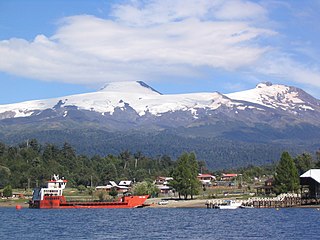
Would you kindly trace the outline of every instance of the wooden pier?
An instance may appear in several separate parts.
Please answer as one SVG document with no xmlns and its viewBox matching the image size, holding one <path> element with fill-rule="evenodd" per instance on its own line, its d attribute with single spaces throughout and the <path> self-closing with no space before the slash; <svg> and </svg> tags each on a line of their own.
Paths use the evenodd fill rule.
<svg viewBox="0 0 320 240">
<path fill-rule="evenodd" d="M 244 205 L 249 204 L 249 205 L 254 207 L 255 208 L 284 208 L 301 206 L 302 202 L 301 195 L 299 194 L 285 193 L 287 194 L 281 194 L 276 197 L 270 198 L 251 198 L 247 200 L 244 204 Z"/>
<path fill-rule="evenodd" d="M 285 208 L 292 207 L 301 206 L 301 198 L 299 197 L 287 197 L 285 198 L 280 200 L 272 199 L 265 199 L 257 200 L 253 201 L 253 204 L 252 204 L 254 208 Z"/>
<path fill-rule="evenodd" d="M 316 205 L 320 204 L 320 201 L 316 199 L 307 199 L 301 198 L 301 194 L 296 194 L 289 193 L 285 194 L 281 194 L 276 197 L 270 198 L 250 198 L 247 200 L 237 200 L 241 202 L 243 207 L 264 208 L 284 208 L 297 207 L 311 205 Z M 217 208 L 217 206 L 223 204 L 224 200 L 220 199 L 215 199 L 211 200 L 206 201 L 206 207 L 209 208 Z"/>
</svg>

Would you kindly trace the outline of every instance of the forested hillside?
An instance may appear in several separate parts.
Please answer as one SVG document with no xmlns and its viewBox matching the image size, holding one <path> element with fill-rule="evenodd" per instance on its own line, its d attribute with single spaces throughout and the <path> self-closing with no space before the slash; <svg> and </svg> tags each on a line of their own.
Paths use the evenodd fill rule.
<svg viewBox="0 0 320 240">
<path fill-rule="evenodd" d="M 84 128 L 80 131 L 75 129 L 54 130 L 36 131 L 31 133 L 22 131 L 13 135 L 0 136 L 0 141 L 14 145 L 17 143 L 27 141 L 27 139 L 36 139 L 42 144 L 51 143 L 61 147 L 65 141 L 69 143 L 75 148 L 78 154 L 84 154 L 91 157 L 95 155 L 104 156 L 110 154 L 116 155 L 128 149 L 131 153 L 141 152 L 147 156 L 154 158 L 164 155 L 170 156 L 172 159 L 176 159 L 183 152 L 195 152 L 199 160 L 205 161 L 209 169 L 215 171 L 220 169 L 242 167 L 250 165 L 263 165 L 272 163 L 278 160 L 283 151 L 289 151 L 292 155 L 300 154 L 304 152 L 314 152 L 319 148 L 317 144 L 311 145 L 300 145 L 292 142 L 280 143 L 247 142 L 238 140 L 229 140 L 217 138 L 193 137 L 182 136 L 169 130 L 156 133 L 144 133 L 136 131 L 122 132 L 115 133 L 94 129 Z"/>
<path fill-rule="evenodd" d="M 10 146 L 0 143 L 0 188 L 8 184 L 16 188 L 20 188 L 33 187 L 42 185 L 54 174 L 59 174 L 69 180 L 69 186 L 73 186 L 82 185 L 89 186 L 92 178 L 94 186 L 100 184 L 106 184 L 110 180 L 118 181 L 121 180 L 129 180 L 140 181 L 149 179 L 154 180 L 156 176 L 168 176 L 176 163 L 167 156 L 160 156 L 157 158 L 150 158 L 145 156 L 139 152 L 133 154 L 128 151 L 121 152 L 119 155 L 113 155 L 101 156 L 97 155 L 90 157 L 83 155 L 78 155 L 69 143 L 64 143 L 62 147 L 58 147 L 52 144 L 41 145 L 34 139 L 17 146 Z"/>
<path fill-rule="evenodd" d="M 77 154 L 73 147 L 68 143 L 64 143 L 60 146 L 52 144 L 40 144 L 37 139 L 32 139 L 17 145 L 10 146 L 0 142 L 0 189 L 9 184 L 16 188 L 30 188 L 43 185 L 54 174 L 58 174 L 65 177 L 69 182 L 68 186 L 80 186 L 78 185 L 90 186 L 92 181 L 93 186 L 106 184 L 111 180 L 117 181 L 124 180 L 132 180 L 136 182 L 143 181 L 153 181 L 159 176 L 174 176 L 177 172 L 177 159 L 181 160 L 181 156 L 187 156 L 181 152 L 178 158 L 172 158 L 167 155 L 159 155 L 155 157 L 149 157 L 142 152 L 131 152 L 127 150 L 115 154 L 97 155 L 90 156 L 82 154 Z M 258 165 L 256 164 L 247 165 L 240 168 L 234 167 L 224 170 L 243 174 L 243 179 L 249 181 L 253 178 L 265 175 L 273 175 L 275 165 L 279 160 L 279 156 L 273 164 Z M 311 167 L 320 167 L 320 150 L 318 150 L 315 155 L 304 153 L 295 157 L 294 161 L 300 175 Z M 224 171 L 221 169 L 208 169 L 206 162 L 200 160 L 193 152 L 190 156 L 196 157 L 198 169 L 197 172 L 212 173 L 218 176 Z"/>
</svg>

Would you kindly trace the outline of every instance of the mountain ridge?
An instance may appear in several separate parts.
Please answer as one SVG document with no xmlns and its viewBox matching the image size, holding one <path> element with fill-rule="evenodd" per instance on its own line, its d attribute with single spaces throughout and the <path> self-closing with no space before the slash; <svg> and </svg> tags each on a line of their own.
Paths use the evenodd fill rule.
<svg viewBox="0 0 320 240">
<path fill-rule="evenodd" d="M 297 113 L 295 110 L 320 110 L 320 101 L 300 89 L 281 85 L 275 85 L 268 83 L 259 83 L 256 88 L 239 92 L 227 94 L 222 94 L 217 92 L 207 93 L 200 93 L 178 94 L 164 95 L 155 90 L 143 82 L 139 81 L 137 82 L 120 82 L 108 84 L 96 92 L 65 96 L 64 97 L 40 100 L 29 101 L 18 103 L 4 105 L 0 105 L 0 119 L 19 117 L 28 117 L 47 109 L 55 109 L 58 107 L 63 107 L 77 106 L 78 109 L 98 112 L 103 115 L 108 113 L 112 115 L 116 108 L 123 109 L 129 106 L 141 116 L 150 113 L 154 115 L 160 115 L 170 111 L 172 112 L 180 110 L 193 112 L 195 118 L 197 109 L 206 109 L 215 110 L 222 106 L 226 106 L 230 108 L 235 108 L 239 111 L 247 109 L 264 110 L 264 107 L 276 109 L 288 110 Z M 298 97 L 302 94 L 308 101 L 303 101 Z"/>
<path fill-rule="evenodd" d="M 109 84 L 96 92 L 73 95 L 50 99 L 30 101 L 12 104 L 0 105 L 0 140 L 11 143 L 37 137 L 43 142 L 62 141 L 67 141 L 75 144 L 79 152 L 93 154 L 93 150 L 88 150 L 88 142 L 98 153 L 102 152 L 106 154 L 103 145 L 111 149 L 124 149 L 128 148 L 132 151 L 144 150 L 156 154 L 163 154 L 167 149 L 171 149 L 171 154 L 175 155 L 179 151 L 194 151 L 212 167 L 230 166 L 230 162 L 236 165 L 236 146 L 239 146 L 239 155 L 248 160 L 250 164 L 255 161 L 259 163 L 274 160 L 275 151 L 271 149 L 278 149 L 314 150 L 320 140 L 320 101 L 298 88 L 268 83 L 260 83 L 254 89 L 228 94 L 223 94 L 216 92 L 176 94 L 161 94 L 143 82 L 123 82 Z M 261 159 L 257 159 L 257 153 L 255 147 L 267 146 L 268 151 Z M 230 147 L 232 154 L 220 142 L 227 141 Z M 220 151 L 211 144 L 218 146 L 223 150 L 221 156 L 213 151 Z M 152 141 L 159 141 L 155 145 Z"/>
</svg>

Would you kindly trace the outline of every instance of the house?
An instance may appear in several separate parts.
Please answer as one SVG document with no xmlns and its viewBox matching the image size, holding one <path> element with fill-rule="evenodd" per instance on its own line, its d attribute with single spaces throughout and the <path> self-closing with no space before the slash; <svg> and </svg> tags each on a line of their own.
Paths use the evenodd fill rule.
<svg viewBox="0 0 320 240">
<path fill-rule="evenodd" d="M 256 188 L 257 190 L 257 194 L 262 195 L 269 195 L 274 193 L 274 179 L 272 178 L 270 178 L 265 181 L 264 186 L 260 186 Z"/>
<path fill-rule="evenodd" d="M 172 177 L 157 177 L 157 178 L 154 183 L 155 183 L 155 184 L 158 188 L 160 191 L 160 193 L 167 194 L 172 192 L 172 187 L 170 185 L 170 181 L 174 180 L 173 179 Z"/>
<path fill-rule="evenodd" d="M 120 184 L 122 181 L 122 184 L 124 184 L 123 182 L 129 183 L 128 182 L 132 183 L 130 182 L 132 181 L 123 181 L 122 180 L 119 184 L 119 185 L 114 181 L 109 181 L 107 185 L 103 186 L 98 186 L 97 185 L 96 190 L 100 190 L 109 191 L 113 188 L 117 188 L 115 189 L 119 192 L 124 192 L 122 193 L 128 192 L 131 188 L 131 186 L 127 186 L 121 185 Z"/>
<path fill-rule="evenodd" d="M 160 191 L 160 193 L 167 194 L 172 192 L 172 187 L 165 185 L 157 185 L 157 186 Z"/>
<path fill-rule="evenodd" d="M 132 181 L 131 181 L 125 180 L 127 181 L 120 181 L 118 185 L 121 186 L 131 187 L 132 185 Z"/>
<path fill-rule="evenodd" d="M 214 180 L 215 182 L 216 178 L 216 177 L 210 174 L 199 174 L 197 177 L 200 182 L 201 182 L 203 186 L 212 186 Z"/>
<path fill-rule="evenodd" d="M 237 177 L 238 175 L 239 174 L 229 173 L 225 174 L 223 173 L 221 177 L 221 181 L 230 181 Z"/>
<path fill-rule="evenodd" d="M 163 177 L 159 176 L 155 181 L 155 184 L 158 185 L 168 185 L 170 181 L 174 180 L 173 179 L 172 177 Z"/>
<path fill-rule="evenodd" d="M 300 177 L 300 181 L 302 196 L 302 198 L 313 199 L 320 199 L 320 169 L 311 169 L 301 175 Z"/>
</svg>

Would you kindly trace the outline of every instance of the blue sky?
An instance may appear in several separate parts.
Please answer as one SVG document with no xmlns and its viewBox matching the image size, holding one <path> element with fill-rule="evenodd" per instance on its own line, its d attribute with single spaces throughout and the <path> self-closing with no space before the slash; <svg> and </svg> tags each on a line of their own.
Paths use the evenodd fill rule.
<svg viewBox="0 0 320 240">
<path fill-rule="evenodd" d="M 273 0 L 258 1 L 240 0 L 162 0 L 158 1 L 136 0 L 121 1 L 109 0 L 27 0 L 1 0 L 0 8 L 0 104 L 4 104 L 37 99 L 41 99 L 94 91 L 108 82 L 119 81 L 144 81 L 162 93 L 177 93 L 218 91 L 222 93 L 227 93 L 254 88 L 257 83 L 267 81 L 274 83 L 300 87 L 320 99 L 320 0 L 293 0 L 289 1 Z"/>
</svg>

